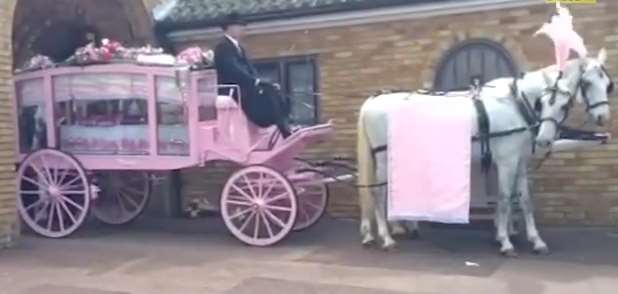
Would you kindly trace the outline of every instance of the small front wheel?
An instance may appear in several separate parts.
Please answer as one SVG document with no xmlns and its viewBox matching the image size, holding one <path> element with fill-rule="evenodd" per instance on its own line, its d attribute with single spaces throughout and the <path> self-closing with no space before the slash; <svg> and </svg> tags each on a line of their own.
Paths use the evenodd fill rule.
<svg viewBox="0 0 618 294">
<path fill-rule="evenodd" d="M 222 192 L 221 201 L 221 215 L 229 231 L 239 240 L 249 245 L 256 246 L 268 246 L 276 244 L 285 238 L 292 230 L 296 222 L 298 207 L 295 189 L 287 178 L 280 173 L 268 167 L 255 165 L 243 168 L 233 174 L 228 180 Z"/>
</svg>

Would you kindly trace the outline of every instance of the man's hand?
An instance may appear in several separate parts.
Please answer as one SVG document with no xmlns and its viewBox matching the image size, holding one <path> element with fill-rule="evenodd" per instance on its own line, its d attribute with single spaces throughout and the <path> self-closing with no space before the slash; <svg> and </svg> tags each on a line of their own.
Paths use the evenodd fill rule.
<svg viewBox="0 0 618 294">
<path fill-rule="evenodd" d="M 273 85 L 279 92 L 281 90 L 281 86 L 277 83 L 273 83 Z"/>
</svg>

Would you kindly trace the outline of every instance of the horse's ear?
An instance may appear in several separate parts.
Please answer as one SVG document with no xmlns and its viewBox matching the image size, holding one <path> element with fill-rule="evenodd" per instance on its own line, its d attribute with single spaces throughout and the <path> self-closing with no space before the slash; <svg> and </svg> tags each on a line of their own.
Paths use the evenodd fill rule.
<svg viewBox="0 0 618 294">
<path fill-rule="evenodd" d="M 603 48 L 599 51 L 597 59 L 600 63 L 600 64 L 604 65 L 606 63 L 607 59 L 607 53 L 605 48 Z"/>
</svg>

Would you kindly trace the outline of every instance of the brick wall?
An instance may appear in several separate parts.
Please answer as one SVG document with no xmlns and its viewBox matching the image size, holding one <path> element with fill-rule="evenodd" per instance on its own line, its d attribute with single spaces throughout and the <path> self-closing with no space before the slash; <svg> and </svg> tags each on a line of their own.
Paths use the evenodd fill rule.
<svg viewBox="0 0 618 294">
<path fill-rule="evenodd" d="M 540 5 L 527 8 L 453 15 L 428 19 L 272 34 L 253 36 L 247 40 L 249 50 L 254 58 L 312 54 L 318 55 L 320 73 L 321 109 L 324 119 L 334 119 L 338 137 L 333 141 L 314 148 L 307 153 L 316 156 L 354 156 L 355 124 L 360 106 L 370 93 L 382 88 L 403 88 L 412 89 L 431 85 L 435 69 L 445 51 L 458 42 L 472 38 L 487 38 L 501 43 L 512 55 L 522 70 L 537 69 L 553 63 L 551 42 L 545 38 L 533 38 L 532 34 L 548 17 L 552 10 L 551 5 Z M 535 174 L 534 196 L 538 204 L 538 212 L 544 223 L 618 224 L 618 144 L 614 142 L 608 146 L 585 152 L 558 154 Z M 578 31 L 582 33 L 594 55 L 602 47 L 608 49 L 610 63 L 607 69 L 618 78 L 618 2 L 605 1 L 595 6 L 579 6 L 573 10 Z M 224 174 L 197 170 L 183 173 L 185 198 L 206 196 L 215 200 L 223 184 Z M 357 215 L 356 191 L 338 186 L 332 194 L 330 214 L 349 216 Z M 618 127 L 615 119 L 611 127 L 614 134 Z M 613 98 L 612 107 L 618 106 Z M 207 40 L 203 45 L 212 45 Z M 188 44 L 177 44 L 182 47 Z"/>
<path fill-rule="evenodd" d="M 15 209 L 14 172 L 14 143 L 12 109 L 10 80 L 11 78 L 11 33 L 13 9 L 15 1 L 9 0 L 0 2 L 0 248 L 7 246 L 14 241 L 15 237 L 18 233 L 17 224 L 17 217 Z"/>
</svg>

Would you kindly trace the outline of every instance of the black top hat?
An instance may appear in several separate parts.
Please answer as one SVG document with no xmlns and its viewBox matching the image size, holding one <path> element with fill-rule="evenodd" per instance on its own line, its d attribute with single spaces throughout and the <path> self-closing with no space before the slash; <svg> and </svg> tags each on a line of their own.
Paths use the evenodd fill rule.
<svg viewBox="0 0 618 294">
<path fill-rule="evenodd" d="M 241 17 L 238 13 L 234 12 L 226 16 L 223 20 L 221 27 L 224 29 L 232 25 L 238 25 L 245 26 L 247 25 L 247 21 Z"/>
</svg>

